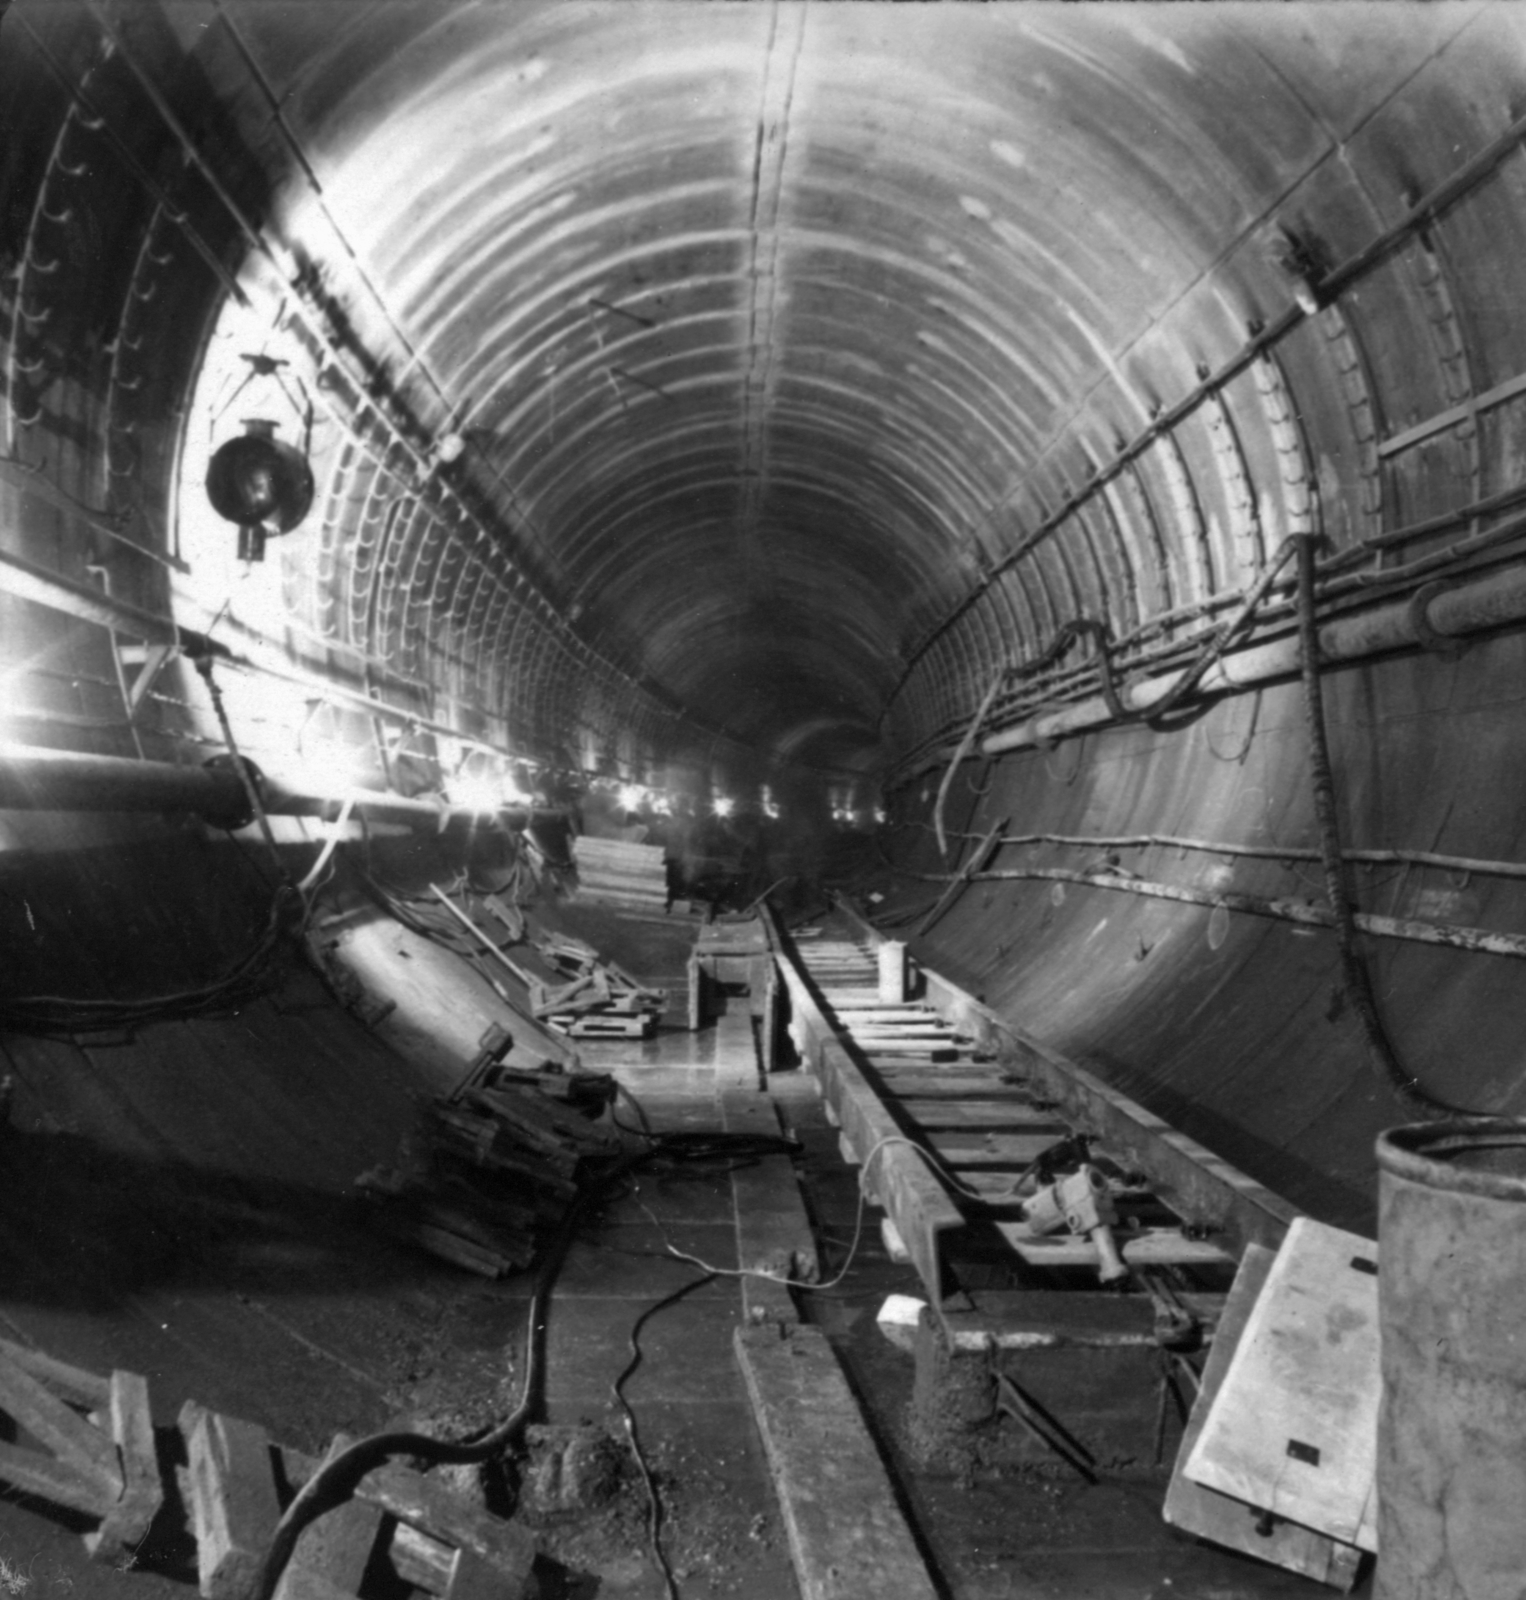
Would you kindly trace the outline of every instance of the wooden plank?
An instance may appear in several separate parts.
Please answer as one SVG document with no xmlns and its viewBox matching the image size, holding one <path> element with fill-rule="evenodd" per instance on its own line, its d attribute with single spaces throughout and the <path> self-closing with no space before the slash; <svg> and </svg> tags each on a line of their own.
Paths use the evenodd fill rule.
<svg viewBox="0 0 1526 1600">
<path fill-rule="evenodd" d="M 1030 1288 L 1014 1291 L 972 1291 L 934 1310 L 952 1351 L 973 1352 L 996 1349 L 1017 1351 L 1066 1348 L 1103 1350 L 1159 1348 L 1153 1304 L 1146 1295 L 1121 1295 L 1103 1290 L 1047 1290 Z"/>
<path fill-rule="evenodd" d="M 992 1099 L 964 1100 L 908 1097 L 897 1101 L 901 1108 L 920 1125 L 931 1128 L 1021 1128 L 1052 1120 L 1036 1110 L 1027 1098 L 1015 1095 L 1011 1100 Z"/>
<path fill-rule="evenodd" d="M 631 1016 L 604 1014 L 550 1018 L 553 1024 L 564 1027 L 569 1036 L 575 1038 L 619 1038 L 640 1039 L 655 1029 L 655 1017 L 647 1012 Z"/>
<path fill-rule="evenodd" d="M 924 968 L 928 999 L 939 1012 L 969 1032 L 983 1028 L 1003 1044 L 1003 1055 L 1079 1130 L 1099 1137 L 1121 1165 L 1149 1173 L 1153 1186 L 1181 1216 L 1225 1236 L 1236 1255 L 1251 1240 L 1276 1249 L 1292 1220 L 1300 1214 L 1297 1208 L 1084 1068 L 1050 1051 L 952 982 Z"/>
<path fill-rule="evenodd" d="M 87 1410 L 101 1410 L 110 1403 L 111 1384 L 109 1379 L 62 1362 L 43 1352 L 0 1338 L 0 1358 L 6 1359 L 34 1378 L 59 1399 Z"/>
<path fill-rule="evenodd" d="M 329 1587 L 351 1597 L 357 1594 L 380 1532 L 384 1513 L 373 1504 L 353 1498 L 325 1513 L 302 1532 L 275 1592 L 274 1600 L 323 1600 L 322 1590 Z"/>
<path fill-rule="evenodd" d="M 802 1600 L 935 1600 L 938 1593 L 900 1508 L 898 1498 L 828 1342 L 819 1329 L 801 1327 L 782 1340 L 774 1330 L 736 1330 L 735 1347 L 778 1494 Z"/>
<path fill-rule="evenodd" d="M 362 1479 L 355 1497 L 379 1507 L 409 1526 L 454 1546 L 468 1549 L 495 1568 L 500 1576 L 499 1600 L 516 1600 L 535 1592 L 531 1587 L 531 1572 L 537 1542 L 533 1535 L 482 1510 L 447 1486 L 394 1463 L 373 1470 Z M 294 1490 L 304 1484 L 320 1464 L 315 1458 L 287 1448 L 281 1452 L 285 1476 Z M 335 1447 L 349 1442 L 345 1436 L 338 1436 Z"/>
<path fill-rule="evenodd" d="M 85 1475 L 41 1452 L 0 1442 L 0 1481 L 53 1504 L 99 1517 L 108 1509 L 109 1495 L 97 1478 Z"/>
<path fill-rule="evenodd" d="M 1003 1083 L 997 1075 L 974 1075 L 965 1071 L 967 1063 L 953 1063 L 927 1070 L 895 1058 L 877 1058 L 870 1055 L 869 1063 L 887 1090 L 894 1095 L 922 1099 L 948 1098 L 953 1099 L 986 1098 L 1003 1093 Z M 1024 1107 L 1036 1118 L 1040 1114 L 1026 1095 L 1015 1087 L 1010 1091 L 1014 1104 Z"/>
<path fill-rule="evenodd" d="M 697 956 L 691 952 L 687 965 L 688 989 L 687 1025 L 690 1032 L 699 1031 L 705 1019 L 705 974 Z"/>
<path fill-rule="evenodd" d="M 642 900 L 665 906 L 668 898 L 665 880 L 623 875 L 612 875 L 590 872 L 580 872 L 578 883 L 580 895 L 587 897 L 597 897 L 605 895 Z"/>
<path fill-rule="evenodd" d="M 1288 1569 L 1345 1592 L 1355 1584 L 1362 1553 L 1356 1545 L 1336 1541 L 1294 1522 L 1272 1519 L 1269 1526 L 1261 1509 L 1196 1483 L 1182 1469 L 1196 1445 L 1273 1262 L 1275 1253 L 1261 1245 L 1248 1245 L 1218 1323 L 1200 1381 L 1200 1387 L 1186 1425 L 1163 1507 L 1164 1520 L 1192 1535 Z"/>
<path fill-rule="evenodd" d="M 97 1480 L 108 1503 L 121 1496 L 122 1474 L 115 1444 L 12 1360 L 0 1356 L 0 1407 L 64 1465 L 83 1476 Z"/>
<path fill-rule="evenodd" d="M 797 1036 L 809 1066 L 822 1078 L 825 1102 L 835 1113 L 860 1162 L 873 1162 L 864 1175 L 867 1193 L 886 1209 L 907 1245 L 931 1299 L 942 1299 L 938 1234 L 963 1227 L 963 1217 L 923 1158 L 912 1146 L 824 1016 L 792 960 L 780 954 L 777 967 L 788 988 Z M 782 946 L 773 916 L 766 904 L 760 910 L 776 950 Z"/>
<path fill-rule="evenodd" d="M 868 1031 L 896 1031 L 912 1033 L 935 1032 L 947 1035 L 953 1031 L 947 1022 L 935 1013 L 925 1008 L 913 1011 L 877 1008 L 851 1008 L 841 1020 L 845 1025 Z"/>
<path fill-rule="evenodd" d="M 120 1455 L 124 1492 L 106 1512 L 99 1528 L 86 1535 L 85 1543 L 92 1560 L 113 1565 L 129 1556 L 144 1539 L 165 1498 L 159 1471 L 147 1382 L 141 1375 L 118 1370 L 110 1376 L 108 1409 L 111 1433 Z"/>
<path fill-rule="evenodd" d="M 435 1595 L 442 1594 L 448 1585 L 456 1549 L 403 1522 L 395 1522 L 388 1552 L 394 1571 L 410 1586 Z"/>
<path fill-rule="evenodd" d="M 1136 1233 L 1120 1230 L 1115 1237 L 1124 1262 L 1133 1266 L 1162 1265 L 1233 1266 L 1235 1259 L 1211 1241 L 1190 1238 L 1177 1228 L 1146 1228 Z M 993 1226 L 1022 1259 L 1037 1267 L 1093 1266 L 1099 1261 L 1096 1249 L 1085 1236 L 1067 1233 L 1035 1237 L 1024 1232 L 1021 1223 L 996 1221 Z"/>
<path fill-rule="evenodd" d="M 1001 1166 L 1021 1170 L 1070 1134 L 1065 1124 L 1049 1122 L 1020 1132 L 987 1133 L 983 1135 L 960 1131 L 928 1132 L 927 1142 L 945 1163 L 954 1168 Z"/>
<path fill-rule="evenodd" d="M 930 1299 L 942 1299 L 938 1234 L 963 1227 L 963 1217 L 923 1158 L 912 1148 L 903 1131 L 841 1045 L 828 1042 L 821 1051 L 819 1070 L 848 1142 L 859 1164 L 869 1163 L 863 1176 L 866 1192 L 886 1209 L 911 1253 Z"/>
<path fill-rule="evenodd" d="M 1381 1388 L 1378 1348 L 1377 1245 L 1359 1236 L 1300 1217 L 1288 1231 L 1184 1471 L 1191 1480 L 1368 1551 L 1376 1549 L 1376 1437 Z"/>
<path fill-rule="evenodd" d="M 665 849 L 662 845 L 648 845 L 637 841 L 623 840 L 579 833 L 573 840 L 574 853 L 578 855 L 620 857 L 636 860 L 664 859 Z"/>
<path fill-rule="evenodd" d="M 468 1548 L 458 1548 L 453 1555 L 444 1592 L 444 1600 L 505 1600 L 503 1577 L 499 1570 Z"/>
<path fill-rule="evenodd" d="M 420 1247 L 436 1257 L 480 1276 L 495 1280 L 505 1276 L 525 1263 L 517 1259 L 507 1251 L 489 1247 L 431 1223 L 417 1220 L 409 1225 L 408 1234 Z"/>
<path fill-rule="evenodd" d="M 817 1282 L 820 1271 L 815 1239 L 790 1157 L 781 1154 L 765 1156 L 750 1164 L 738 1166 L 731 1172 L 740 1269 L 808 1283 Z M 734 1089 L 719 1096 L 723 1124 L 727 1132 L 777 1137 L 780 1129 L 776 1107 L 767 1095 Z M 800 1319 L 787 1285 L 762 1278 L 743 1278 L 744 1309 L 750 1324 L 795 1324 Z"/>
<path fill-rule="evenodd" d="M 861 1052 L 887 1056 L 894 1056 L 925 1063 L 949 1063 L 961 1059 L 958 1047 L 938 1045 L 929 1041 L 901 1042 L 889 1039 L 876 1039 L 871 1043 L 857 1045 Z"/>
<path fill-rule="evenodd" d="M 952 1032 L 944 1028 L 914 1026 L 903 1028 L 892 1025 L 861 1026 L 841 1018 L 838 1026 L 866 1053 L 883 1052 L 889 1054 L 899 1054 L 902 1046 L 913 1046 L 932 1054 L 949 1049 L 958 1050 L 960 1042 Z"/>
<path fill-rule="evenodd" d="M 775 1070 L 779 1063 L 778 1041 L 781 1018 L 780 994 L 782 981 L 770 960 L 764 991 L 759 1047 L 760 1063 L 765 1074 Z"/>
<path fill-rule="evenodd" d="M 181 1410 L 179 1424 L 187 1446 L 191 1520 L 197 1541 L 199 1591 L 205 1600 L 247 1600 L 256 1584 L 263 1555 L 279 1519 L 270 1443 L 264 1430 L 250 1423 L 216 1414 L 189 1400 Z"/>
</svg>

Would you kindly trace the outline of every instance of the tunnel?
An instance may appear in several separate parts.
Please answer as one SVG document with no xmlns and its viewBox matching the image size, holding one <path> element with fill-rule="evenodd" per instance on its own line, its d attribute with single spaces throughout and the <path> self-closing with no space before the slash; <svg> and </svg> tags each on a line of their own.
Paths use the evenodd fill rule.
<svg viewBox="0 0 1526 1600">
<path fill-rule="evenodd" d="M 419 886 L 484 854 L 543 858 L 641 819 L 700 859 L 719 832 L 753 841 L 732 908 L 774 896 L 781 923 L 841 897 L 980 1021 L 1328 1227 L 1376 1234 L 1378 1134 L 1402 1122 L 1526 1114 L 1521 735 L 1526 334 L 1516 308 L 1526 244 L 1526 21 L 1513 6 L 682 3 L 678 0 L 14 0 L 0 15 L 0 682 L 0 1023 L 23 1087 L 174 1015 L 238 1016 L 298 944 L 292 911 L 359 856 Z M 310 1152 L 404 1116 L 410 1090 L 372 1038 L 338 1075 Z M 213 1063 L 177 1149 L 214 1149 L 250 1092 Z M 434 1073 L 471 1055 L 479 1025 L 451 1015 L 421 1052 Z M 62 1130 L 88 1140 L 121 1111 L 93 1089 Z M 344 1125 L 375 1071 L 393 1087 Z M 262 470 L 212 503 L 240 461 Z"/>
</svg>

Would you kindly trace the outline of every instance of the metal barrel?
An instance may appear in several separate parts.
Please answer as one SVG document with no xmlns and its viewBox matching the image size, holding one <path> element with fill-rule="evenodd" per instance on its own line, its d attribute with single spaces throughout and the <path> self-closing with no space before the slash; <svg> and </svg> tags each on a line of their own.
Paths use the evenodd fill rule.
<svg viewBox="0 0 1526 1600">
<path fill-rule="evenodd" d="M 1519 1600 L 1526 1592 L 1526 1120 L 1479 1118 L 1399 1127 L 1378 1137 L 1380 1176 L 1380 1316 L 1383 1392 L 1378 1434 L 1378 1600 Z"/>
</svg>

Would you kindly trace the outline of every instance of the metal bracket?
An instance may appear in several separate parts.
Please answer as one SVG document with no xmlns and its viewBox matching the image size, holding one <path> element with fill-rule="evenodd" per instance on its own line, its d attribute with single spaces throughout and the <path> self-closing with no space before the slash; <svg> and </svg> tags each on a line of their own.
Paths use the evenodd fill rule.
<svg viewBox="0 0 1526 1600">
<path fill-rule="evenodd" d="M 118 657 L 123 667 L 136 666 L 138 670 L 127 686 L 126 698 L 130 717 L 135 719 L 146 697 L 163 669 L 176 652 L 176 646 L 160 643 L 118 645 Z"/>
<path fill-rule="evenodd" d="M 1407 621 L 1417 643 L 1428 652 L 1449 659 L 1457 659 L 1468 649 L 1468 641 L 1455 636 L 1441 633 L 1434 628 L 1429 620 L 1428 609 L 1433 599 L 1457 585 L 1442 581 L 1434 581 L 1423 585 L 1411 596 L 1407 610 Z"/>
</svg>

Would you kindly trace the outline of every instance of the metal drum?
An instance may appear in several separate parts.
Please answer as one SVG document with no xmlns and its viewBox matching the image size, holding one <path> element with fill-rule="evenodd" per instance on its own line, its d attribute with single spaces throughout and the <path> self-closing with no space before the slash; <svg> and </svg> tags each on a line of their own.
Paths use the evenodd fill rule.
<svg viewBox="0 0 1526 1600">
<path fill-rule="evenodd" d="M 1377 1594 L 1381 1600 L 1521 1600 L 1526 1594 L 1526 1120 L 1474 1119 L 1401 1127 L 1380 1135 L 1380 1315 L 1383 1391 L 1379 1423 L 1377 1481 L 1379 1501 Z"/>
</svg>

